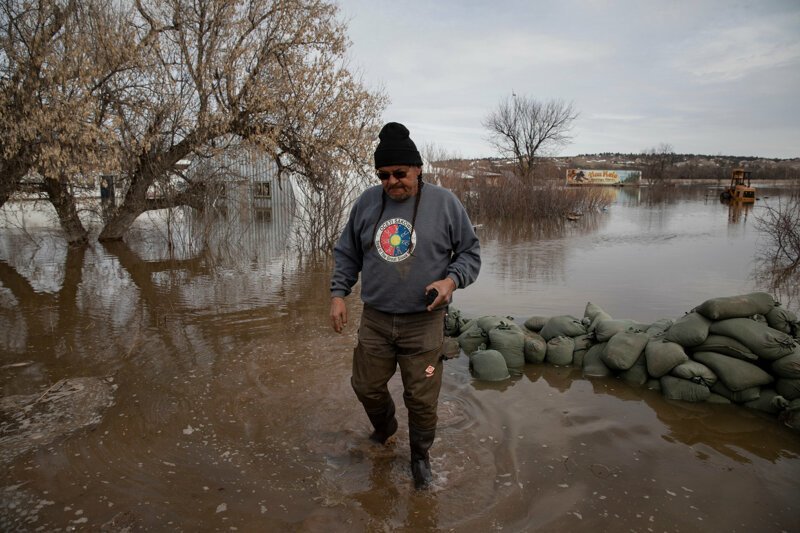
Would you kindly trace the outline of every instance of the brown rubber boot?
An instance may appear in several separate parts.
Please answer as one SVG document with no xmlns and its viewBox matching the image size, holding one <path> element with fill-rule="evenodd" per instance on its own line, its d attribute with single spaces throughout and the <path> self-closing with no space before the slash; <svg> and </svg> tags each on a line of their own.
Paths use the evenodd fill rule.
<svg viewBox="0 0 800 533">
<path fill-rule="evenodd" d="M 409 434 L 411 454 L 411 467 L 415 488 L 419 490 L 429 488 L 433 480 L 429 456 L 429 450 L 433 443 L 435 438 L 435 428 L 427 430 L 423 430 L 410 426 L 409 429 Z"/>
<path fill-rule="evenodd" d="M 385 444 L 390 437 L 395 434 L 398 428 L 398 423 L 395 416 L 395 406 L 392 401 L 385 409 L 375 413 L 367 413 L 368 416 L 374 428 L 373 433 L 369 436 L 370 440 L 380 444 Z"/>
</svg>

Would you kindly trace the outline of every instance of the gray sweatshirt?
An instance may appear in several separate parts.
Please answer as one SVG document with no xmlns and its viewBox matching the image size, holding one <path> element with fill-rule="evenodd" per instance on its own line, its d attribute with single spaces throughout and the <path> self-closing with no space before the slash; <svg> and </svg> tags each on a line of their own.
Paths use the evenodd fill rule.
<svg viewBox="0 0 800 533">
<path fill-rule="evenodd" d="M 377 185 L 366 190 L 354 204 L 346 226 L 334 250 L 335 266 L 331 284 L 331 296 L 347 296 L 362 272 L 361 297 L 364 303 L 378 310 L 389 313 L 409 313 L 425 311 L 425 287 L 435 281 L 448 277 L 454 280 L 457 288 L 464 288 L 476 280 L 480 269 L 480 245 L 464 207 L 451 191 L 435 185 L 424 183 L 412 236 L 410 232 L 413 215 L 415 196 L 400 202 L 385 196 L 385 207 L 376 231 L 375 227 L 381 208 L 382 186 Z"/>
</svg>

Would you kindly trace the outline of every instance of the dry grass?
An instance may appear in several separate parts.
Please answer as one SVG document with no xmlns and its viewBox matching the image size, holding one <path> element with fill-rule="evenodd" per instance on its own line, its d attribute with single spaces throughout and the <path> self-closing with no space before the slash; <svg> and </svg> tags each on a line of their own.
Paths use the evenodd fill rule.
<svg viewBox="0 0 800 533">
<path fill-rule="evenodd" d="M 506 181 L 501 185 L 485 180 L 475 179 L 473 180 L 458 180 L 451 188 L 465 206 L 472 217 L 478 219 L 511 219 L 515 220 L 561 218 L 575 214 L 584 214 L 598 211 L 614 202 L 614 191 L 601 187 L 569 187 L 553 181 L 543 181 L 536 184 L 526 184 Z"/>
</svg>

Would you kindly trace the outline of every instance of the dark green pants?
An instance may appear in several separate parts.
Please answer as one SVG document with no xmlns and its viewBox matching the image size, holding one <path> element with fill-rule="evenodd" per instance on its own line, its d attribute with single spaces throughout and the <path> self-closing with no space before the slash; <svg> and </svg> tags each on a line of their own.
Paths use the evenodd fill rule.
<svg viewBox="0 0 800 533">
<path fill-rule="evenodd" d="M 444 337 L 443 330 L 444 310 L 409 314 L 389 314 L 364 306 L 358 334 L 358 343 L 354 351 L 351 385 L 368 414 L 384 412 L 393 401 L 387 385 L 399 365 L 404 388 L 403 399 L 408 411 L 409 425 L 421 429 L 435 429 L 437 421 L 437 404 L 442 381 L 443 365 L 441 355 Z"/>
</svg>

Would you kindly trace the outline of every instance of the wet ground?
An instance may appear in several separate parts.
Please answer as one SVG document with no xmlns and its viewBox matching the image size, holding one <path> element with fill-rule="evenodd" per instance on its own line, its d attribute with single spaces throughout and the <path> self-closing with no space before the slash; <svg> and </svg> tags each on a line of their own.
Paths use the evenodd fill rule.
<svg viewBox="0 0 800 533">
<path fill-rule="evenodd" d="M 773 418 L 736 406 L 672 402 L 614 379 L 584 379 L 579 369 L 540 365 L 500 385 L 472 381 L 465 355 L 447 362 L 440 408 L 440 428 L 433 451 L 434 490 L 415 493 L 408 470 L 408 441 L 403 407 L 399 435 L 385 448 L 367 443 L 368 424 L 349 386 L 350 357 L 360 308 L 355 298 L 350 299 L 351 322 L 344 336 L 334 334 L 327 323 L 329 266 L 307 264 L 284 248 L 286 226 L 274 216 L 222 245 L 202 246 L 194 237 L 176 238 L 169 249 L 154 222 L 142 223 L 127 243 L 70 250 L 46 229 L 10 227 L 0 232 L 0 383 L 5 404 L 42 411 L 72 390 L 55 386 L 77 378 L 95 378 L 105 394 L 82 399 L 99 416 L 86 418 L 81 409 L 61 410 L 61 435 L 30 437 L 36 444 L 6 457 L 0 484 L 0 529 L 14 531 L 102 530 L 263 531 L 798 531 L 800 505 L 800 436 Z M 662 201 L 623 191 L 607 212 L 554 226 L 479 223 L 485 262 L 478 284 L 457 294 L 456 304 L 466 315 L 503 314 L 522 320 L 531 315 L 580 314 L 589 300 L 616 317 L 646 321 L 678 317 L 707 298 L 761 289 L 754 273 L 759 241 L 752 219 L 760 207 L 736 213 L 696 188 Z M 27 422 L 3 409 L 0 447 Z M 398 377 L 390 385 L 400 406 L 401 385 Z"/>
</svg>

